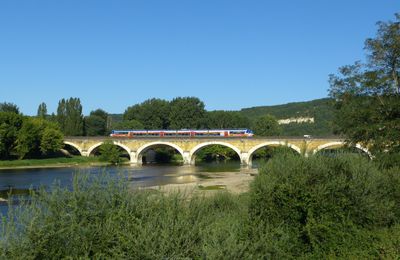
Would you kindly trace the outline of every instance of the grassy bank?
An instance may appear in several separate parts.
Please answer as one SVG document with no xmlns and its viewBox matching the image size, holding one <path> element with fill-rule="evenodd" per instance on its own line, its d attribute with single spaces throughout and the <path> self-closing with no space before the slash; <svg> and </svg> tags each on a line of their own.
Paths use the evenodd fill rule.
<svg viewBox="0 0 400 260">
<path fill-rule="evenodd" d="M 62 166 L 75 165 L 77 164 L 82 165 L 94 163 L 100 163 L 98 157 L 90 157 L 75 156 L 71 157 L 61 157 L 57 158 L 37 159 L 12 160 L 0 160 L 0 168 L 13 168 L 34 167 L 41 167 Z"/>
<path fill-rule="evenodd" d="M 282 155 L 271 159 L 260 171 L 247 194 L 235 195 L 221 191 L 212 196 L 190 196 L 180 193 L 167 194 L 151 191 L 132 191 L 123 178 L 111 179 L 106 175 L 99 177 L 82 174 L 76 177 L 72 190 L 54 187 L 51 193 L 41 192 L 34 194 L 31 203 L 10 211 L 9 221 L 4 220 L 0 230 L 0 256 L 7 259 L 68 258 L 165 259 L 170 258 L 215 259 L 306 258 L 396 258 L 400 256 L 400 204 L 400 169 L 381 170 L 366 159 L 347 156 L 336 158 L 313 157 L 306 158 L 290 155 Z"/>
</svg>

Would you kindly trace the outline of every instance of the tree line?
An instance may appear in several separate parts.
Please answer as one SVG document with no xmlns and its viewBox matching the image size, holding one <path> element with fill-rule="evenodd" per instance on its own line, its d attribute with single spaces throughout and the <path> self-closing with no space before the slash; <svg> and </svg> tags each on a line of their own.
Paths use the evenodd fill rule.
<svg viewBox="0 0 400 260">
<path fill-rule="evenodd" d="M 41 103 L 38 107 L 37 118 L 41 118 L 51 122 L 57 123 L 64 135 L 69 136 L 97 136 L 108 135 L 111 129 L 208 129 L 247 128 L 254 129 L 260 135 L 278 135 L 282 132 L 276 120 L 273 116 L 267 115 L 256 120 L 252 120 L 242 114 L 238 111 L 206 111 L 205 106 L 203 101 L 196 97 L 178 97 L 170 101 L 154 98 L 145 101 L 128 107 L 123 114 L 122 121 L 117 121 L 113 122 L 113 117 L 100 108 L 90 112 L 89 116 L 84 116 L 82 112 L 82 106 L 80 98 L 72 98 L 66 99 L 62 99 L 59 101 L 56 114 L 48 114 L 46 103 Z M 0 111 L 7 111 L 20 114 L 17 106 L 11 103 L 1 103 Z"/>
<path fill-rule="evenodd" d="M 281 130 L 277 121 L 273 116 L 267 115 L 254 121 L 236 111 L 206 111 L 204 103 L 196 97 L 178 97 L 170 101 L 153 98 L 127 108 L 123 114 L 123 120 L 114 122 L 111 115 L 102 109 L 92 110 L 88 116 L 83 116 L 81 99 L 72 97 L 68 99 L 61 99 L 58 104 L 57 113 L 48 114 L 46 102 L 39 104 L 36 116 L 26 116 L 21 114 L 17 105 L 6 102 L 0 103 L 0 159 L 13 159 L 36 158 L 56 155 L 63 146 L 63 136 L 107 136 L 112 129 L 180 129 L 253 128 L 258 135 L 279 135 Z"/>
<path fill-rule="evenodd" d="M 145 129 L 216 129 L 239 128 L 246 128 L 253 129 L 257 135 L 281 135 L 281 130 L 275 117 L 269 115 L 261 117 L 254 121 L 243 115 L 238 111 L 206 111 L 204 102 L 196 97 L 178 97 L 170 101 L 155 98 L 147 100 L 139 104 L 128 107 L 123 114 L 123 121 L 115 125 L 115 128 L 124 129 L 138 128 Z"/>
</svg>

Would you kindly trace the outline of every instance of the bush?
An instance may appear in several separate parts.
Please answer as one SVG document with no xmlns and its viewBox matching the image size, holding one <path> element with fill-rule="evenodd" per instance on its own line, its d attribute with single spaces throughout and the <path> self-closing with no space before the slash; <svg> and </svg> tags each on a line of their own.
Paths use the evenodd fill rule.
<svg viewBox="0 0 400 260">
<path fill-rule="evenodd" d="M 113 164 L 117 164 L 121 162 L 121 153 L 118 147 L 115 145 L 110 141 L 106 141 L 99 147 L 100 155 L 100 160 L 103 161 L 108 162 Z"/>
<path fill-rule="evenodd" d="M 376 154 L 376 156 L 375 160 L 378 164 L 381 169 L 389 169 L 395 167 L 400 167 L 400 151 L 396 151 L 398 152 L 386 153 L 380 153 Z"/>
<path fill-rule="evenodd" d="M 399 219 L 398 205 L 400 184 L 398 174 L 380 171 L 373 163 L 363 158 L 348 155 L 331 158 L 319 156 L 304 158 L 287 154 L 270 160 L 263 168 L 251 187 L 251 196 L 249 208 L 249 218 L 265 230 L 259 236 L 276 237 L 280 243 L 279 248 L 284 248 L 290 252 L 292 256 L 303 256 L 308 254 L 321 257 L 326 256 L 344 257 L 355 256 L 376 257 L 377 251 L 372 242 L 377 238 L 374 231 L 392 227 Z"/>
</svg>

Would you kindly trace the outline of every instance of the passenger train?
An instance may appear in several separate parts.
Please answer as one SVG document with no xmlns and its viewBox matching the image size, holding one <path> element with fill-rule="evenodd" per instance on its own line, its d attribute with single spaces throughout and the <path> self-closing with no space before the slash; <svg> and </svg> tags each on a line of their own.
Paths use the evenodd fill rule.
<svg viewBox="0 0 400 260">
<path fill-rule="evenodd" d="M 127 138 L 146 137 L 167 137 L 165 138 L 172 137 L 253 137 L 253 132 L 248 129 L 219 129 L 201 130 L 185 129 L 180 130 L 112 130 L 110 137 L 123 137 Z"/>
</svg>

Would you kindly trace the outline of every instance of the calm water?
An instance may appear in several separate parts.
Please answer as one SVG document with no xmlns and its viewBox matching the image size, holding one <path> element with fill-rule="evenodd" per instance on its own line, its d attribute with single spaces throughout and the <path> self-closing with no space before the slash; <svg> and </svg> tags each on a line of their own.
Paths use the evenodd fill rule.
<svg viewBox="0 0 400 260">
<path fill-rule="evenodd" d="M 237 172 L 244 171 L 236 161 L 231 163 L 211 163 L 194 166 L 136 166 L 114 167 L 85 167 L 29 169 L 7 170 L 0 170 L 0 198 L 7 198 L 11 189 L 14 198 L 22 198 L 27 195 L 30 189 L 36 189 L 42 186 L 49 188 L 55 183 L 59 183 L 61 186 L 66 187 L 70 186 L 74 175 L 82 173 L 99 174 L 105 172 L 116 177 L 118 173 L 122 173 L 128 177 L 129 184 L 133 187 L 143 187 L 196 182 L 199 178 L 204 178 L 205 174 L 208 176 L 213 173 L 222 172 Z M 0 202 L 0 213 L 6 214 L 8 206 L 6 202 Z"/>
</svg>

